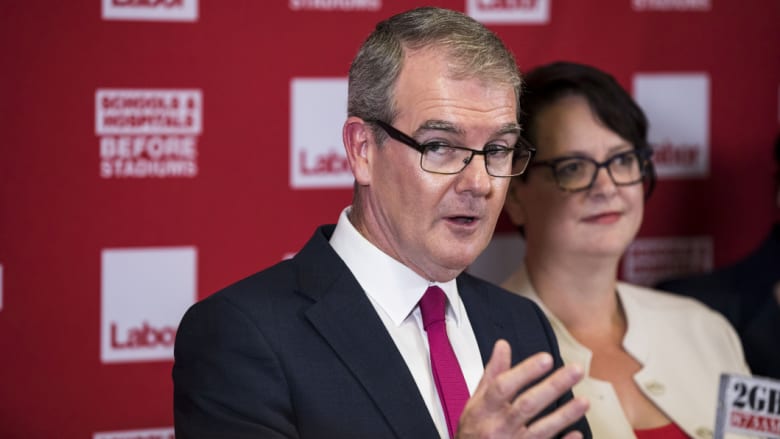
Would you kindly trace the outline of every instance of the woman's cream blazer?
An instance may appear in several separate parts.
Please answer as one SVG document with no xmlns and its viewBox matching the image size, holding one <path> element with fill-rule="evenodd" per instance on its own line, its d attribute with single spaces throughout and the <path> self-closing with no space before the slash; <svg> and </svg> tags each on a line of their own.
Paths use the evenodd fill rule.
<svg viewBox="0 0 780 439">
<path fill-rule="evenodd" d="M 738 336 L 725 318 L 695 300 L 619 282 L 617 290 L 627 318 L 627 331 L 622 345 L 643 367 L 634 376 L 634 380 L 645 396 L 649 399 L 691 437 L 699 439 L 712 438 L 715 425 L 719 380 L 720 374 L 724 372 L 749 375 Z M 636 438 L 613 387 L 609 382 L 589 377 L 589 370 L 592 353 L 577 341 L 541 301 L 529 280 L 524 265 L 501 285 L 506 289 L 534 300 L 546 314 L 558 339 L 561 354 L 565 363 L 576 363 L 583 367 L 586 377 L 573 388 L 574 395 L 588 397 L 591 407 L 586 415 L 595 439 Z"/>
</svg>

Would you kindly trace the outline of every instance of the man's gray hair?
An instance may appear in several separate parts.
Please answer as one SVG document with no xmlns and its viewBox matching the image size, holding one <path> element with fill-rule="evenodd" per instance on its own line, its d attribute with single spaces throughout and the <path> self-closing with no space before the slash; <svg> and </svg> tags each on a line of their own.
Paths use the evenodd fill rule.
<svg viewBox="0 0 780 439">
<path fill-rule="evenodd" d="M 515 91 L 516 100 L 520 97 L 521 80 L 514 56 L 494 33 L 472 18 L 460 12 L 432 7 L 423 7 L 404 12 L 379 23 L 361 47 L 350 67 L 348 91 L 348 115 L 360 117 L 365 120 L 376 119 L 392 123 L 397 113 L 394 107 L 394 87 L 402 67 L 405 50 L 414 50 L 431 47 L 443 50 L 450 62 L 450 73 L 454 79 L 475 78 L 491 83 L 511 85 Z M 378 142 L 384 141 L 383 132 L 379 132 Z"/>
</svg>

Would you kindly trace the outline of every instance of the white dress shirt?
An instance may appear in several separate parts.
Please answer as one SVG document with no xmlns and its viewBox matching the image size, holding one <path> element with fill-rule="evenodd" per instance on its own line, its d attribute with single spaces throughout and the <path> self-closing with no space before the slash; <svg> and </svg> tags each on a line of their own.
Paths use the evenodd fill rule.
<svg viewBox="0 0 780 439">
<path fill-rule="evenodd" d="M 430 282 L 417 274 L 409 268 L 380 250 L 359 233 L 347 218 L 350 206 L 342 211 L 330 241 L 331 245 L 347 266 L 365 292 L 398 349 L 415 381 L 422 397 L 442 438 L 449 438 L 446 421 L 433 378 L 430 363 L 427 336 L 424 330 L 418 303 L 429 286 L 438 285 L 445 293 L 448 299 L 445 316 L 448 336 L 465 378 L 470 394 L 474 392 L 484 370 L 478 345 L 464 306 L 458 293 L 455 279 L 444 283 Z"/>
</svg>

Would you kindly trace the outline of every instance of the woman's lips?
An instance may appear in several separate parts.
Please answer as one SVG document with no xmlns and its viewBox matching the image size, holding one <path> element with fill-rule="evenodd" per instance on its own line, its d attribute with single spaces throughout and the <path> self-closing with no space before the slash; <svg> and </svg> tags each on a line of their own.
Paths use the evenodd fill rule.
<svg viewBox="0 0 780 439">
<path fill-rule="evenodd" d="M 610 224 L 614 223 L 618 221 L 622 215 L 620 212 L 606 212 L 593 215 L 584 218 L 585 222 L 597 224 Z"/>
</svg>

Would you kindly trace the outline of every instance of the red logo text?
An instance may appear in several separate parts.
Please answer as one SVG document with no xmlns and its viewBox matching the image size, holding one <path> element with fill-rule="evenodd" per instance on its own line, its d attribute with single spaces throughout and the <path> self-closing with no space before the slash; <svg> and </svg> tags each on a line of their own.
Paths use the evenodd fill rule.
<svg viewBox="0 0 780 439">
<path fill-rule="evenodd" d="M 348 161 L 346 157 L 333 151 L 326 154 L 319 155 L 315 155 L 309 164 L 306 151 L 300 151 L 299 155 L 300 163 L 300 170 L 303 175 L 339 174 L 349 173 L 350 169 Z"/>
<path fill-rule="evenodd" d="M 176 327 L 166 326 L 158 328 L 151 326 L 148 322 L 144 321 L 141 327 L 130 327 L 122 338 L 118 332 L 116 321 L 111 323 L 111 347 L 114 349 L 134 349 L 138 348 L 173 347 L 176 333 Z"/>
</svg>

